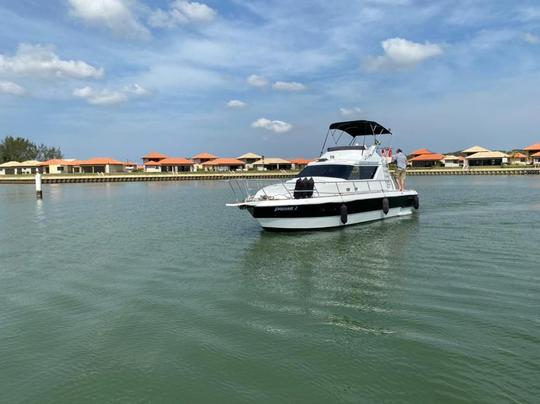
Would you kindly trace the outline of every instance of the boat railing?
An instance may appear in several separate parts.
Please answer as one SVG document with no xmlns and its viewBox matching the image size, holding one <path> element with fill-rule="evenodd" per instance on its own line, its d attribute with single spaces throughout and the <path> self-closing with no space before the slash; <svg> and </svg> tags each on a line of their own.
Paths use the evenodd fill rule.
<svg viewBox="0 0 540 404">
<path fill-rule="evenodd" d="M 312 190 L 298 190 L 295 183 L 279 182 L 281 183 L 268 183 L 268 181 L 247 179 L 231 179 L 228 182 L 231 189 L 237 202 L 241 202 L 259 200 L 290 200 L 348 196 L 358 194 L 362 194 L 391 191 L 395 189 L 387 179 L 377 180 L 335 181 L 315 181 Z M 259 198 L 255 200 L 255 195 L 258 191 L 262 191 L 263 195 Z M 273 191 L 269 194 L 265 188 L 271 186 Z"/>
</svg>

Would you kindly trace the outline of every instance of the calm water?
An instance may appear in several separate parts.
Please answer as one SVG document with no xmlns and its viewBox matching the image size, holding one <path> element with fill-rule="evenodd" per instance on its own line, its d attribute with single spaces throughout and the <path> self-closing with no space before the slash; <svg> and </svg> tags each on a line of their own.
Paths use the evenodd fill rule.
<svg viewBox="0 0 540 404">
<path fill-rule="evenodd" d="M 226 182 L 46 185 L 44 202 L 36 203 L 32 186 L 0 186 L 0 402 L 7 403 L 31 402 L 52 403 L 94 402 L 99 403 L 177 402 L 192 403 L 290 402 L 301 403 L 368 402 L 440 403 L 445 402 L 537 402 L 540 395 L 540 177 L 426 177 L 410 179 L 409 183 L 421 193 L 421 211 L 414 217 L 352 227 L 341 230 L 295 234 L 263 233 L 246 212 L 223 207 L 231 196 Z"/>
</svg>

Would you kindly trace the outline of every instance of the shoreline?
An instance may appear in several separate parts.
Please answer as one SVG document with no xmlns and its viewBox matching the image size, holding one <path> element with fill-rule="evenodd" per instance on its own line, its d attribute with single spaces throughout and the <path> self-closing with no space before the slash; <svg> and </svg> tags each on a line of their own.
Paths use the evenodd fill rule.
<svg viewBox="0 0 540 404">
<path fill-rule="evenodd" d="M 224 173 L 185 173 L 180 174 L 144 173 L 109 174 L 44 174 L 41 181 L 45 184 L 76 183 L 133 182 L 166 181 L 188 181 L 211 180 L 250 179 L 285 179 L 293 177 L 300 171 L 288 171 L 286 172 L 246 172 L 236 173 L 232 172 Z M 477 168 L 465 170 L 461 169 L 411 169 L 407 170 L 407 175 L 412 176 L 454 176 L 477 175 L 540 175 L 540 168 L 526 167 L 522 168 Z M 34 184 L 35 180 L 34 175 L 9 175 L 5 176 L 0 176 L 0 184 Z"/>
</svg>

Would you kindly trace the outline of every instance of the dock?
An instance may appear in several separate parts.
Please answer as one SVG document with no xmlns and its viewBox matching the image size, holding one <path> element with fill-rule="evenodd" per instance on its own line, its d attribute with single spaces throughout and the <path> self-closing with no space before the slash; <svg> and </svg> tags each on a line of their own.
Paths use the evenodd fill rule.
<svg viewBox="0 0 540 404">
<path fill-rule="evenodd" d="M 181 181 L 203 181 L 210 180 L 214 181 L 236 179 L 258 179 L 262 180 L 269 179 L 283 180 L 291 178 L 297 175 L 298 171 L 268 171 L 266 172 L 230 172 L 222 173 L 216 172 L 194 173 L 163 174 L 159 173 L 154 174 L 144 173 L 100 174 L 44 174 L 41 181 L 45 184 L 94 183 L 127 182 Z M 415 176 L 445 176 L 500 175 L 540 175 L 540 168 L 531 167 L 515 168 L 510 168 L 492 167 L 494 168 L 450 169 L 439 168 L 421 169 L 409 169 L 406 175 Z M 6 175 L 0 177 L 0 184 L 31 184 L 35 182 L 34 175 Z"/>
</svg>

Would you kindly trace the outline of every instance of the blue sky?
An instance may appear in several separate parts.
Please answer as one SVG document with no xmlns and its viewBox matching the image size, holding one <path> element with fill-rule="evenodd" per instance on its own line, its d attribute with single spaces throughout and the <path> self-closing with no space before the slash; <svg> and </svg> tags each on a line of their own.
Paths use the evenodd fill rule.
<svg viewBox="0 0 540 404">
<path fill-rule="evenodd" d="M 392 144 L 408 150 L 424 146 L 436 151 L 453 151 L 477 144 L 496 149 L 518 148 L 540 141 L 540 5 L 539 1 L 457 0 L 368 0 L 356 1 L 298 0 L 211 0 L 196 2 L 175 0 L 0 0 L 0 135 L 22 136 L 61 147 L 67 157 L 112 156 L 121 159 L 136 159 L 153 149 L 177 156 L 190 156 L 204 150 L 228 157 L 251 151 L 270 156 L 317 156 L 328 125 L 336 120 L 374 119 L 393 129 Z"/>
</svg>

